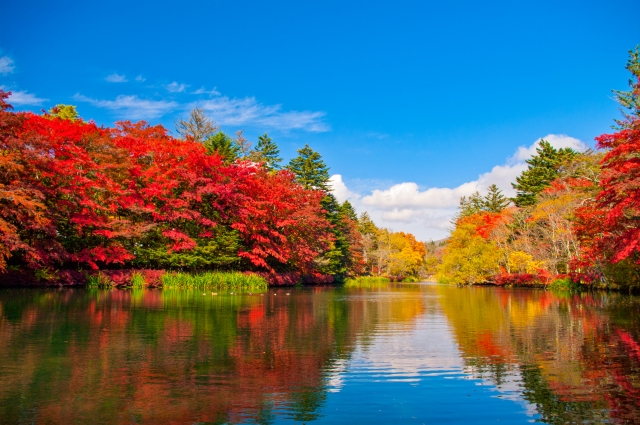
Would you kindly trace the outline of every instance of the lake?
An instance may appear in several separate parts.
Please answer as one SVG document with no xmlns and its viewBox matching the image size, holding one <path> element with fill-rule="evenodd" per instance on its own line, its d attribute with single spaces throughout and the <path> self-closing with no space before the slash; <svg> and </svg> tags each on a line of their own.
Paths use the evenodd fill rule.
<svg viewBox="0 0 640 425">
<path fill-rule="evenodd" d="M 305 423 L 384 424 L 585 423 L 640 423 L 640 297 L 602 293 L 565 294 L 539 290 L 474 287 L 460 288 L 428 284 L 382 284 L 363 287 L 276 288 L 262 293 L 243 293 L 164 290 L 0 289 L 0 423 L 5 424 L 136 424 Z"/>
</svg>

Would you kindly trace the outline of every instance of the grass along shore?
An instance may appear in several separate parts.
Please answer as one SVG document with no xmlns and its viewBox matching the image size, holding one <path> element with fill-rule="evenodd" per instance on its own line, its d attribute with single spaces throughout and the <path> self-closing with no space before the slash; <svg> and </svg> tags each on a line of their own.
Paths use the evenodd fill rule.
<svg viewBox="0 0 640 425">
<path fill-rule="evenodd" d="M 162 287 L 168 289 L 208 289 L 231 290 L 265 290 L 268 285 L 266 279 L 258 275 L 235 272 L 208 272 L 196 273 L 168 272 L 156 275 L 142 271 L 136 271 L 128 275 L 107 274 L 102 272 L 87 277 L 87 287 L 94 288 L 131 287 L 135 288 L 152 287 Z"/>
</svg>

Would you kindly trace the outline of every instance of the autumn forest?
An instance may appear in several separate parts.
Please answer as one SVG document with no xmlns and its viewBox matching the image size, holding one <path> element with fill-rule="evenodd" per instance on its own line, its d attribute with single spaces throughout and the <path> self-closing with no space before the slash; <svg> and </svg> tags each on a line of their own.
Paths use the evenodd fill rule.
<svg viewBox="0 0 640 425">
<path fill-rule="evenodd" d="M 410 234 L 378 228 L 364 211 L 359 218 L 348 200 L 340 204 L 330 192 L 328 168 L 319 153 L 306 146 L 284 167 L 276 144 L 265 132 L 253 149 L 240 131 L 233 138 L 223 132 L 196 107 L 187 119 L 175 123 L 180 137 L 172 137 L 164 127 L 143 122 L 118 121 L 113 128 L 100 127 L 79 117 L 74 106 L 60 104 L 41 115 L 14 111 L 5 100 L 10 93 L 0 92 L 0 143 L 2 147 L 0 193 L 0 269 L 6 279 L 42 283 L 78 283 L 97 276 L 117 284 L 130 284 L 138 275 L 150 285 L 160 283 L 158 271 L 177 271 L 190 273 L 239 271 L 260 276 L 272 284 L 329 283 L 361 275 L 390 276 L 396 279 L 416 279 L 424 273 L 425 245 Z"/>
<path fill-rule="evenodd" d="M 512 184 L 517 193 L 515 198 L 508 200 L 494 184 L 485 194 L 476 193 L 461 199 L 459 211 L 454 221 L 452 232 L 444 247 L 431 247 L 430 263 L 440 282 L 459 284 L 484 284 L 534 286 L 554 286 L 564 289 L 577 289 L 584 287 L 630 289 L 640 287 L 640 158 L 640 51 L 636 48 L 630 55 L 627 67 L 631 74 L 629 91 L 613 91 L 623 111 L 623 117 L 615 121 L 614 132 L 596 137 L 596 150 L 586 148 L 580 152 L 570 148 L 557 149 L 542 139 L 535 155 L 527 161 L 528 167 Z"/>
<path fill-rule="evenodd" d="M 542 139 L 524 172 L 512 184 L 518 195 L 509 200 L 496 185 L 462 198 L 448 240 L 423 243 L 410 234 L 377 227 L 365 211 L 358 215 L 349 201 L 338 202 L 331 190 L 328 168 L 321 155 L 306 144 L 290 162 L 283 166 L 278 146 L 265 132 L 253 147 L 240 130 L 233 137 L 225 133 L 198 108 L 176 123 L 177 138 L 163 126 L 122 120 L 109 129 L 81 119 L 74 106 L 61 104 L 41 114 L 13 111 L 6 92 L 0 92 L 0 269 L 5 279 L 49 283 L 84 281 L 102 270 L 115 281 L 129 281 L 137 273 L 148 284 L 159 283 L 157 270 L 192 273 L 238 271 L 259 276 L 272 284 L 327 283 L 363 276 L 382 277 L 411 281 L 433 276 L 441 283 L 535 286 L 631 288 L 640 286 L 640 226 L 640 165 L 637 155 L 640 145 L 640 58 L 638 50 L 632 51 L 626 68 L 632 73 L 629 91 L 615 91 L 616 99 L 626 112 L 610 133 L 597 137 L 597 149 L 556 148 Z"/>
</svg>

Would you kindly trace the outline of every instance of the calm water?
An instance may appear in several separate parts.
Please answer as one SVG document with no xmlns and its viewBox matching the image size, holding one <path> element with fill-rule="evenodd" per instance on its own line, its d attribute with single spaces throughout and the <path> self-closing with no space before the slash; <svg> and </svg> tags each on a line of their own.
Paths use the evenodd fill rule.
<svg viewBox="0 0 640 425">
<path fill-rule="evenodd" d="M 456 288 L 420 284 L 390 284 L 365 288 L 326 288 L 275 290 L 260 295 L 160 290 L 0 290 L 0 423 L 100 423 L 193 424 L 216 423 L 417 423 L 640 423 L 640 298 L 616 294 L 561 295 L 542 291 L 487 288 Z"/>
</svg>

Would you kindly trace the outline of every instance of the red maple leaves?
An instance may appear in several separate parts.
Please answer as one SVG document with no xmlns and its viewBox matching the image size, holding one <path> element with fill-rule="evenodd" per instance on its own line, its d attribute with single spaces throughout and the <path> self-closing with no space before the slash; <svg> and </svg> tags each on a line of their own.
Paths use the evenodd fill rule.
<svg viewBox="0 0 640 425">
<path fill-rule="evenodd" d="M 321 193 L 305 189 L 296 183 L 289 172 L 268 173 L 260 164 L 240 161 L 226 165 L 217 154 L 209 155 L 201 143 L 172 138 L 162 126 L 150 126 L 144 122 L 120 122 L 113 128 L 101 128 L 90 122 L 12 112 L 4 100 L 8 94 L 0 92 L 0 270 L 5 268 L 7 259 L 34 268 L 85 265 L 95 268 L 114 263 L 122 264 L 133 259 L 140 247 L 163 246 L 169 252 L 188 252 L 196 248 L 201 240 L 214 237 L 221 226 L 238 234 L 241 242 L 237 255 L 245 259 L 255 268 L 272 272 L 277 267 L 311 272 L 316 257 L 330 242 L 329 225 L 320 206 Z"/>
</svg>

